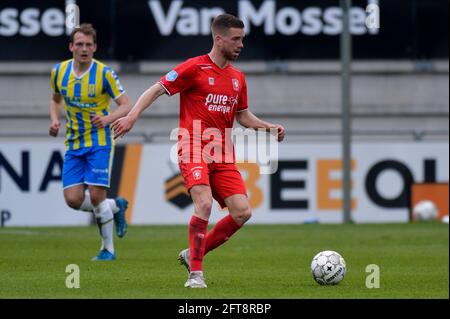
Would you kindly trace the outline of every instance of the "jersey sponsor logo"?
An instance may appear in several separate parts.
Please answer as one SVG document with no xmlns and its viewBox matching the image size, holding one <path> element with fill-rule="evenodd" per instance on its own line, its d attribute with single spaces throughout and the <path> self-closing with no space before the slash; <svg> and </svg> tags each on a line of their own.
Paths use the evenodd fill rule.
<svg viewBox="0 0 450 319">
<path fill-rule="evenodd" d="M 237 104 L 237 97 L 219 94 L 215 94 L 211 93 L 207 95 L 205 102 L 205 107 L 206 105 L 208 107 L 208 111 L 213 112 L 215 112 L 230 113 L 235 105 Z"/>
<path fill-rule="evenodd" d="M 170 82 L 174 82 L 177 78 L 178 77 L 178 73 L 174 70 L 170 71 L 170 72 L 166 74 L 166 80 Z"/>
<path fill-rule="evenodd" d="M 82 109 L 90 108 L 94 108 L 98 106 L 99 105 L 95 102 L 91 103 L 85 103 L 81 102 L 81 98 L 77 97 L 70 98 L 68 97 L 64 97 L 65 102 L 67 106 L 76 107 Z"/>
</svg>

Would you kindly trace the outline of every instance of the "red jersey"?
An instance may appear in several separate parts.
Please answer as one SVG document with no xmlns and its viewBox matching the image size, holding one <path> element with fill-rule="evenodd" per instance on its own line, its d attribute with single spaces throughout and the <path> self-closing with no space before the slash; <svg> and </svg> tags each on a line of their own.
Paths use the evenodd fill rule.
<svg viewBox="0 0 450 319">
<path fill-rule="evenodd" d="M 179 155 L 183 161 L 189 160 L 195 162 L 206 161 L 235 163 L 234 150 L 231 137 L 231 130 L 233 126 L 236 112 L 248 110 L 247 86 L 244 73 L 230 65 L 223 69 L 216 65 L 207 54 L 186 61 L 164 76 L 159 82 L 170 96 L 180 92 L 180 118 Z"/>
</svg>

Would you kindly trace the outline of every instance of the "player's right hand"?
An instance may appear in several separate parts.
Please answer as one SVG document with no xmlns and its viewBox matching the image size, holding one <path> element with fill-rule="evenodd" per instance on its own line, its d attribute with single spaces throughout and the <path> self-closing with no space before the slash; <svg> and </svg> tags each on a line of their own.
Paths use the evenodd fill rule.
<svg viewBox="0 0 450 319">
<path fill-rule="evenodd" d="M 133 126 L 135 121 L 129 116 L 125 116 L 116 120 L 112 125 L 111 127 L 114 133 L 112 138 L 116 139 L 120 137 L 122 137 L 131 130 Z"/>
<path fill-rule="evenodd" d="M 58 121 L 53 121 L 49 127 L 49 135 L 56 137 L 58 134 L 60 126 L 60 122 Z"/>
</svg>

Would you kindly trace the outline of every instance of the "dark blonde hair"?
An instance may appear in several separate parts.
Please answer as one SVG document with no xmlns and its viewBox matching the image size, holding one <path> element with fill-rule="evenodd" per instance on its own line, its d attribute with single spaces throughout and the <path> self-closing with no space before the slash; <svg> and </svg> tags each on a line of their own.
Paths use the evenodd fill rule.
<svg viewBox="0 0 450 319">
<path fill-rule="evenodd" d="M 79 32 L 83 33 L 83 34 L 88 36 L 92 36 L 95 44 L 97 43 L 97 33 L 95 29 L 92 25 L 93 24 L 86 23 L 82 23 L 82 24 L 74 28 L 70 35 L 70 43 L 73 43 L 75 34 Z"/>
<path fill-rule="evenodd" d="M 215 35 L 219 33 L 223 34 L 227 32 L 230 28 L 233 28 L 244 29 L 244 24 L 242 20 L 237 17 L 230 14 L 223 14 L 219 15 L 213 20 L 211 28 L 214 36 Z"/>
</svg>

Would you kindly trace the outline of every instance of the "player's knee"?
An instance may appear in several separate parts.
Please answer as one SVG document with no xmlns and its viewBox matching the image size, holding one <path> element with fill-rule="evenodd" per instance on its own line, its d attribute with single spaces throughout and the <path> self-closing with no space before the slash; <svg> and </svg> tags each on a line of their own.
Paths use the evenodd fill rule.
<svg viewBox="0 0 450 319">
<path fill-rule="evenodd" d="M 107 195 L 106 189 L 99 187 L 89 187 L 89 193 L 91 202 L 94 207 L 96 207 L 106 199 L 106 195 Z"/>
<path fill-rule="evenodd" d="M 211 215 L 212 205 L 212 200 L 206 199 L 202 199 L 196 203 L 196 208 L 198 213 L 205 217 L 209 217 L 210 213 Z"/>
<path fill-rule="evenodd" d="M 249 206 L 243 206 L 245 207 L 241 207 L 235 210 L 233 216 L 236 221 L 241 225 L 242 225 L 248 221 L 252 216 L 252 214 L 251 210 Z"/>
<path fill-rule="evenodd" d="M 252 216 L 252 213 L 250 207 L 248 207 L 244 208 L 240 213 L 240 215 L 241 221 L 242 219 L 244 223 L 248 221 Z"/>
<path fill-rule="evenodd" d="M 73 209 L 74 209 L 78 210 L 81 206 L 83 201 L 83 198 L 80 196 L 65 196 L 65 200 L 67 205 Z"/>
<path fill-rule="evenodd" d="M 90 194 L 91 202 L 94 207 L 98 206 L 104 199 L 104 196 L 101 195 L 94 192 L 91 192 Z"/>
</svg>

